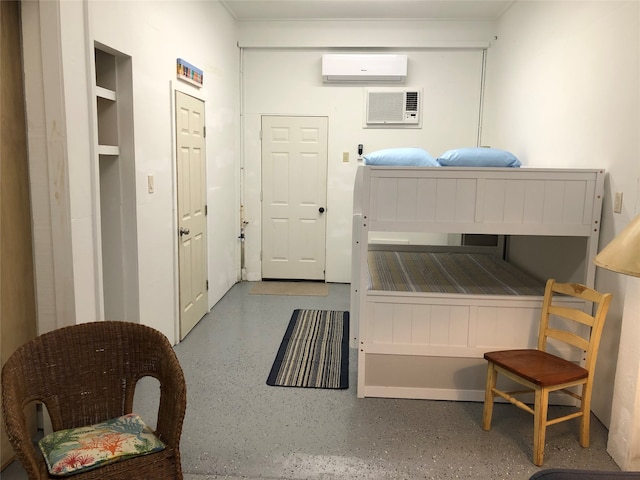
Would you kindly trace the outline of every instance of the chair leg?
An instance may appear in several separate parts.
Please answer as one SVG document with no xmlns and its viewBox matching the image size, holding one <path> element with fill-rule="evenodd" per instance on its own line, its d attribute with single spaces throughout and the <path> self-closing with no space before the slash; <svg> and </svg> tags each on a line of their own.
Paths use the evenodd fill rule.
<svg viewBox="0 0 640 480">
<path fill-rule="evenodd" d="M 580 445 L 585 448 L 589 447 L 590 441 L 590 392 L 587 392 L 587 387 L 588 386 L 584 385 L 582 391 L 581 409 L 583 414 L 580 423 L 580 433 L 579 437 Z"/>
<path fill-rule="evenodd" d="M 496 387 L 497 374 L 495 366 L 492 362 L 488 362 L 487 377 L 483 412 L 483 430 L 487 431 L 490 430 L 494 403 L 494 395 L 492 389 Z"/>
<path fill-rule="evenodd" d="M 545 388 L 536 389 L 535 394 L 534 417 L 534 432 L 533 455 L 533 463 L 538 466 L 542 466 L 543 463 L 548 409 L 549 392 Z"/>
</svg>

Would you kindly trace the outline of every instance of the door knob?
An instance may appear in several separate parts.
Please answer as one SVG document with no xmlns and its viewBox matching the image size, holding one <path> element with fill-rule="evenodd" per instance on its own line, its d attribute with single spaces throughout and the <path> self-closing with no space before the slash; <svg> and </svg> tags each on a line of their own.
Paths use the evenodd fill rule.
<svg viewBox="0 0 640 480">
<path fill-rule="evenodd" d="M 325 212 L 325 208 L 324 207 L 320 207 L 319 210 L 320 213 L 324 213 Z"/>
<path fill-rule="evenodd" d="M 191 231 L 187 228 L 181 227 L 179 231 L 180 235 L 188 235 L 190 232 Z"/>
</svg>

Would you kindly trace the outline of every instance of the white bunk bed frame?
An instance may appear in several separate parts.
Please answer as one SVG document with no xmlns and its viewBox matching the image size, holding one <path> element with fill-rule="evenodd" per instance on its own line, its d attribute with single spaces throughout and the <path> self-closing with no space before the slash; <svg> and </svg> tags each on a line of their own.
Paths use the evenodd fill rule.
<svg viewBox="0 0 640 480">
<path fill-rule="evenodd" d="M 415 232 L 586 237 L 584 283 L 593 286 L 596 269 L 591 260 L 597 252 L 605 174 L 603 170 L 587 169 L 480 168 L 429 168 L 360 166 L 357 171 L 354 194 L 351 312 L 351 346 L 358 349 L 358 397 L 384 397 L 483 401 L 486 365 L 482 355 L 488 350 L 536 347 L 542 296 L 477 295 L 376 291 L 368 291 L 368 269 L 369 232 Z"/>
</svg>

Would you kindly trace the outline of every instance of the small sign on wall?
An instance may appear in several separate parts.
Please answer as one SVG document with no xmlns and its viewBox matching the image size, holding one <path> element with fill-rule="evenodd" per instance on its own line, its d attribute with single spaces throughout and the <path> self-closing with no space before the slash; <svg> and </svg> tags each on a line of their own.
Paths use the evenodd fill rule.
<svg viewBox="0 0 640 480">
<path fill-rule="evenodd" d="M 190 64 L 184 60 L 178 57 L 177 62 L 177 78 L 202 88 L 203 82 L 203 71 Z"/>
</svg>

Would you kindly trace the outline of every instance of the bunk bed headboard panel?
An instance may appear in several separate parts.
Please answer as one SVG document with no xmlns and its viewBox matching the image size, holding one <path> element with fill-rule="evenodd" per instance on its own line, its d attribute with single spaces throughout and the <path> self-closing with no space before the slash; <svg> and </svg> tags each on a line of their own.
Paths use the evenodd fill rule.
<svg viewBox="0 0 640 480">
<path fill-rule="evenodd" d="M 598 231 L 602 203 L 603 171 L 593 170 L 486 168 L 445 168 L 361 167 L 364 186 L 368 184 L 368 198 L 360 205 L 370 230 L 390 231 L 427 232 L 577 236 L 591 236 L 595 227 Z"/>
</svg>

